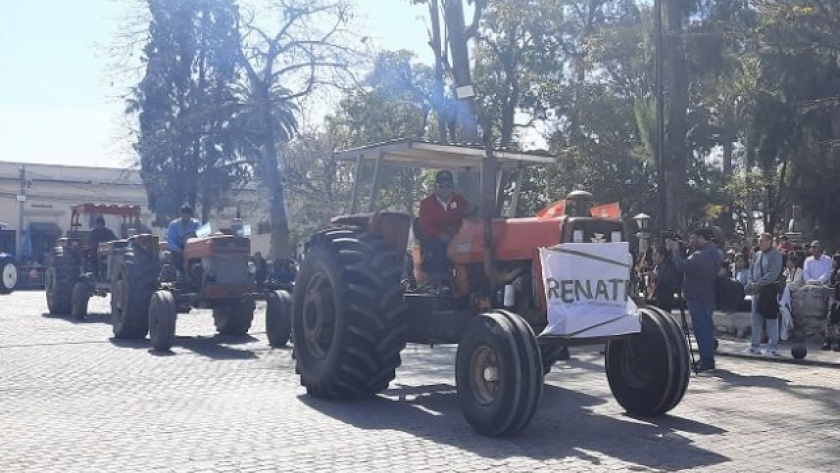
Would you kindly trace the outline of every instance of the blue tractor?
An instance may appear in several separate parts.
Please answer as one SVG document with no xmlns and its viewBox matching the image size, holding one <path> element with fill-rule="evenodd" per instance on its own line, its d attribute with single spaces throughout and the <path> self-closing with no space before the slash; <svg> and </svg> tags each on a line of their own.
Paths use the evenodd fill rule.
<svg viewBox="0 0 840 473">
<path fill-rule="evenodd" d="M 0 294 L 8 294 L 14 291 L 18 281 L 18 266 L 17 261 L 13 255 L 4 252 L 0 248 Z M 4 223 L 0 222 L 0 229 L 6 227 Z"/>
</svg>

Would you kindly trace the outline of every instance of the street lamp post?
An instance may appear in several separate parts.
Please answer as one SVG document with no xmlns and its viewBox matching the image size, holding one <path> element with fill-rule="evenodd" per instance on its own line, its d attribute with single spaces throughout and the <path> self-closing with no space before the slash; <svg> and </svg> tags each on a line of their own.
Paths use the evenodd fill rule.
<svg viewBox="0 0 840 473">
<path fill-rule="evenodd" d="M 650 216 L 644 213 L 640 213 L 633 218 L 639 230 L 637 234 L 639 241 L 639 264 L 641 264 L 649 247 L 649 241 L 651 236 L 648 229 L 651 218 Z"/>
<path fill-rule="evenodd" d="M 667 211 L 667 202 L 665 190 L 664 141 L 665 134 L 664 129 L 664 94 L 663 71 L 663 59 L 662 50 L 663 44 L 662 21 L 662 0 L 654 0 L 655 30 L 655 72 L 656 94 L 656 143 L 657 183 L 659 198 L 659 224 L 660 230 L 665 230 L 668 224 Z"/>
<path fill-rule="evenodd" d="M 643 270 L 643 264 L 649 245 L 650 235 L 648 229 L 651 217 L 644 213 L 639 213 L 633 218 L 640 231 L 636 234 L 639 242 L 638 260 L 635 266 L 635 270 L 631 279 L 635 282 L 635 294 L 641 295 L 645 286 L 642 276 Z"/>
</svg>

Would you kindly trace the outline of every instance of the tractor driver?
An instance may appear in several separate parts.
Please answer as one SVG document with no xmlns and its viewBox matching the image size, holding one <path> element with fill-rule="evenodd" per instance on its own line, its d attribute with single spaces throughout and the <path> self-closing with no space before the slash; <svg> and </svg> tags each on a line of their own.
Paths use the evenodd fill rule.
<svg viewBox="0 0 840 473">
<path fill-rule="evenodd" d="M 177 274 L 183 274 L 185 237 L 189 234 L 197 231 L 201 224 L 197 219 L 193 218 L 193 208 L 185 203 L 180 210 L 180 218 L 174 220 L 168 225 L 167 240 L 167 245 L 172 257 L 172 261 L 176 269 Z"/>
<path fill-rule="evenodd" d="M 106 227 L 104 217 L 100 216 L 97 216 L 94 221 L 94 227 L 91 231 L 88 238 L 88 243 L 92 250 L 91 254 L 94 262 L 93 267 L 93 272 L 98 275 L 99 271 L 99 265 L 98 248 L 100 243 L 114 241 L 119 239 L 111 230 Z"/>
<path fill-rule="evenodd" d="M 447 170 L 440 170 L 435 176 L 435 191 L 430 195 L 421 201 L 419 209 L 419 223 L 420 235 L 416 235 L 420 243 L 423 264 L 421 269 L 433 278 L 446 279 L 447 275 L 451 276 L 451 268 L 446 253 L 446 247 L 459 228 L 468 210 L 468 202 L 464 197 L 454 191 L 454 179 L 452 173 Z M 421 286 L 429 282 L 418 281 Z"/>
</svg>

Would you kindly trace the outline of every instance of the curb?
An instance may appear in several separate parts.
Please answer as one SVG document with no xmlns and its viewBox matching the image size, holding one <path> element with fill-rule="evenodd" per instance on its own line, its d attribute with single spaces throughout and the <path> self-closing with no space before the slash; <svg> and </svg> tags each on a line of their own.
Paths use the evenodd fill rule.
<svg viewBox="0 0 840 473">
<path fill-rule="evenodd" d="M 814 366 L 833 368 L 840 368 L 840 359 L 836 362 L 805 358 L 799 360 L 788 357 L 768 357 L 738 353 L 726 350 L 721 350 L 720 348 L 715 352 L 715 356 L 721 356 L 745 359 L 764 362 L 793 364 L 797 365 Z"/>
</svg>

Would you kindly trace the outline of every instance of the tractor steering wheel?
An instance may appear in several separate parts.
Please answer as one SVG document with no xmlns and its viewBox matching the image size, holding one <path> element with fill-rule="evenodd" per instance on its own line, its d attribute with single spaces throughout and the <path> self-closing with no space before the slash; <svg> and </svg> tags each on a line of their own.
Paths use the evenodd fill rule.
<svg viewBox="0 0 840 473">
<path fill-rule="evenodd" d="M 181 237 L 180 244 L 182 248 L 185 248 L 188 239 L 197 237 L 197 235 L 195 231 L 190 231 L 185 234 Z"/>
</svg>

